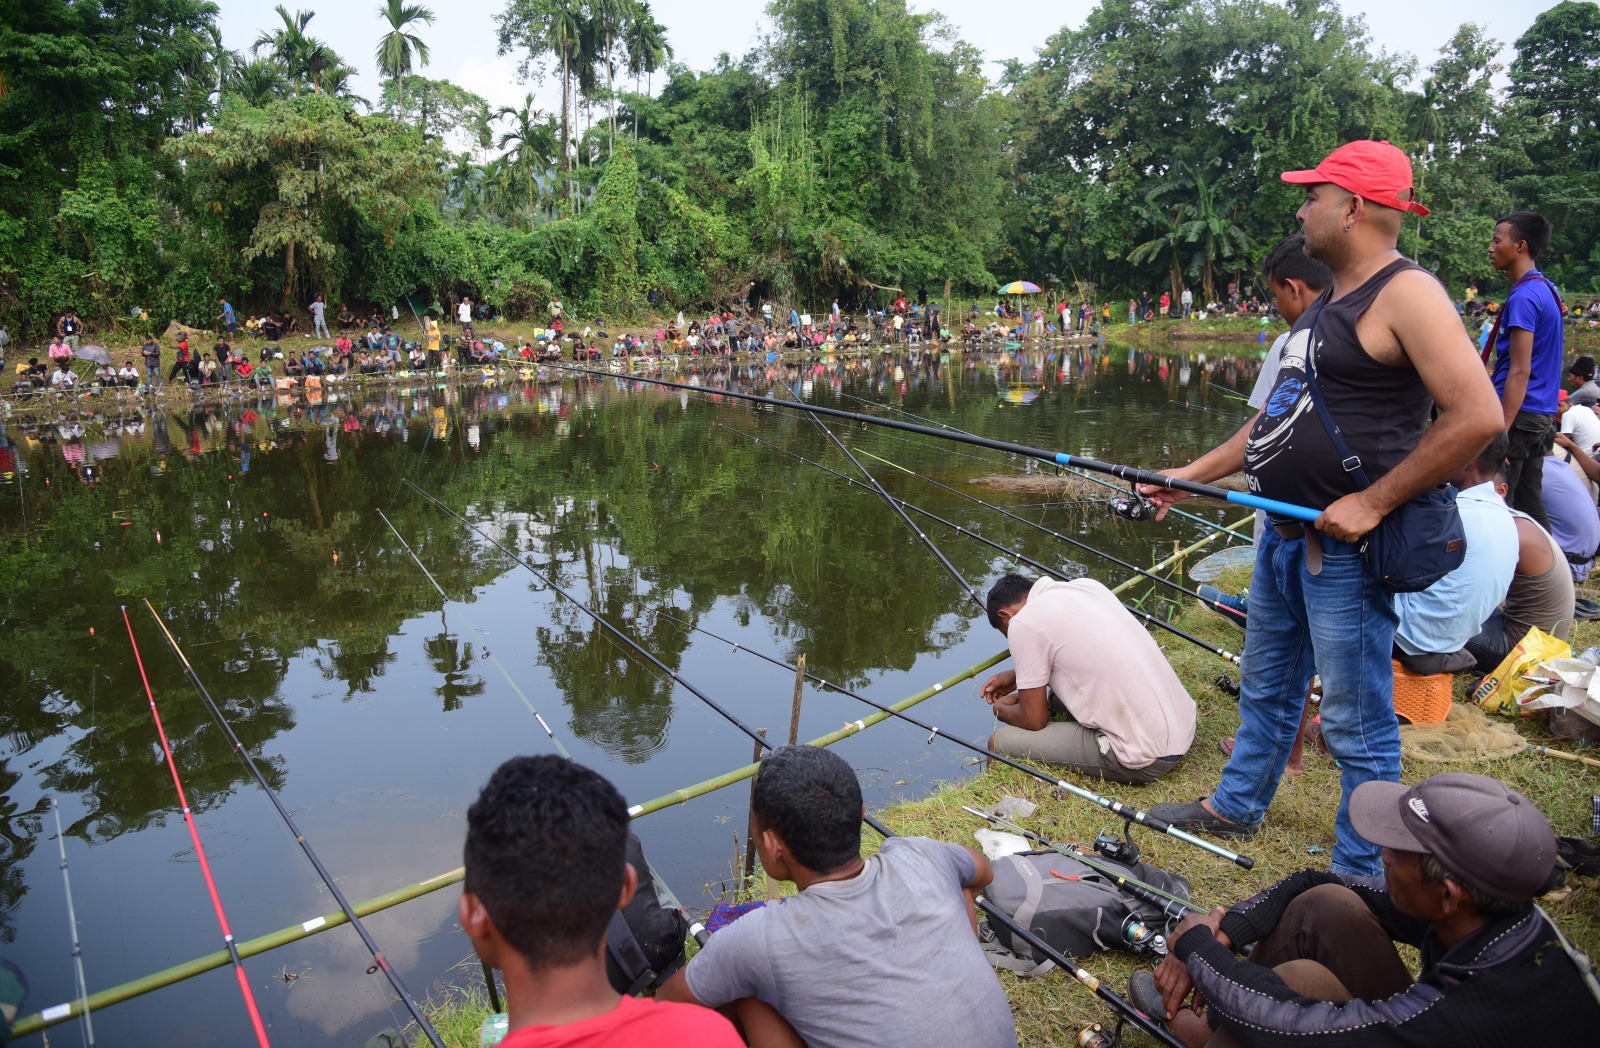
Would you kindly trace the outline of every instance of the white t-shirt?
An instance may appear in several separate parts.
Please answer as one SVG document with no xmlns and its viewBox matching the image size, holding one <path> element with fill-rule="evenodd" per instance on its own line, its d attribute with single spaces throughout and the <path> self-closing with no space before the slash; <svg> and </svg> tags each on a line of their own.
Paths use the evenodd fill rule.
<svg viewBox="0 0 1600 1048">
<path fill-rule="evenodd" d="M 461 323 L 470 323 L 472 318 L 470 301 L 464 300 L 458 305 L 458 318 Z"/>
<path fill-rule="evenodd" d="M 1010 620 L 1007 635 L 1019 690 L 1048 685 L 1077 722 L 1105 734 L 1120 764 L 1129 769 L 1143 768 L 1160 758 L 1184 755 L 1194 740 L 1197 708 L 1151 635 L 1104 585 L 1087 577 L 1065 582 L 1045 578 L 1032 585 L 1026 605 Z"/>
<path fill-rule="evenodd" d="M 1275 385 L 1282 358 L 1282 350 L 1288 339 L 1289 331 L 1279 335 L 1270 348 L 1263 361 L 1262 367 L 1248 400 L 1248 405 L 1257 411 L 1263 408 Z"/>
<path fill-rule="evenodd" d="M 1581 404 L 1570 406 L 1561 418 L 1560 432 L 1568 434 L 1576 445 L 1592 456 L 1600 442 L 1600 418 L 1592 408 Z"/>
</svg>

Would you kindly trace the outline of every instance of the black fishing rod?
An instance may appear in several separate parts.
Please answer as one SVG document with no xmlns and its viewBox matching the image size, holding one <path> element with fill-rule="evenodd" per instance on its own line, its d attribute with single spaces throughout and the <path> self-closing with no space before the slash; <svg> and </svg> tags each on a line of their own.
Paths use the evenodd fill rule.
<svg viewBox="0 0 1600 1048">
<path fill-rule="evenodd" d="M 837 395 L 868 406 L 878 407 L 949 432 L 972 436 L 971 432 L 895 406 L 846 393 L 837 389 Z M 1071 467 L 1057 467 L 1067 473 L 1113 491 L 1124 492 L 1120 485 Z M 1170 514 L 1193 522 L 1201 526 L 1207 531 L 1220 531 L 1216 523 L 1173 505 L 1169 510 Z M 896 439 L 913 446 L 927 448 L 931 446 L 901 437 Z M 998 464 L 975 455 L 961 455 L 974 461 Z M 1240 539 L 1249 544 L 1254 544 L 1253 536 L 1239 535 Z"/>
<path fill-rule="evenodd" d="M 1061 843 L 1009 821 L 997 815 L 963 804 L 963 810 L 988 822 L 1082 863 L 1092 869 L 1114 880 L 1121 889 L 1160 908 L 1163 915 L 1173 920 L 1180 920 L 1189 913 L 1205 913 L 1209 911 L 1187 899 L 1130 876 L 1126 872 L 1100 860 L 1093 854 L 1082 849 L 1072 842 Z"/>
<path fill-rule="evenodd" d="M 675 681 L 760 745 L 769 749 L 771 744 L 756 732 L 669 667 L 637 641 L 566 590 L 526 560 L 469 520 L 407 478 L 402 478 L 403 482 L 436 506 L 465 525 L 531 573 L 545 585 L 590 617 L 594 622 L 617 638 L 661 672 Z"/>
<path fill-rule="evenodd" d="M 297 826 L 293 818 L 241 742 L 160 615 L 146 598 L 146 605 L 209 711 L 225 733 L 234 750 L 271 801 L 277 812 L 372 956 L 376 967 L 383 971 L 391 986 L 434 1048 L 444 1048 L 444 1043 L 345 897 L 334 878 L 323 864 Z"/>
<path fill-rule="evenodd" d="M 912 521 L 907 513 L 860 462 L 840 438 L 825 425 L 809 405 L 805 404 L 793 390 L 788 390 L 798 406 L 807 413 L 811 420 L 866 478 L 872 489 L 889 505 L 905 524 L 922 542 L 981 610 L 986 609 L 986 602 L 978 590 L 971 586 L 931 539 Z"/>
<path fill-rule="evenodd" d="M 800 405 L 795 402 L 722 388 L 714 389 L 669 380 L 630 375 L 628 380 L 707 395 L 714 394 L 749 402 L 809 411 L 845 420 L 931 436 L 1027 457 L 1065 467 L 1075 466 L 1113 476 L 1130 483 L 1161 487 L 1263 510 L 1277 517 L 1312 523 L 1321 516 L 1320 511 L 1243 492 L 1233 491 L 1124 465 L 1107 463 L 1090 458 L 1045 450 L 956 431 L 946 431 L 926 426 L 818 405 Z M 550 364 L 555 369 L 593 376 L 610 377 L 607 373 L 560 364 Z"/>
<path fill-rule="evenodd" d="M 1043 533 L 1075 547 L 1097 555 L 1110 562 L 1170 588 L 1207 606 L 1243 619 L 1240 611 L 1225 604 L 1209 599 L 1171 579 L 1135 565 L 1078 539 L 1063 534 L 1049 527 L 971 494 L 869 452 L 863 451 L 866 455 L 906 474 Z"/>
<path fill-rule="evenodd" d="M 1065 579 L 1064 575 L 1058 570 L 905 500 L 893 498 L 902 506 L 1005 554 L 1019 562 L 1058 579 Z M 1121 603 L 1132 614 L 1218 656 L 1238 664 L 1241 656 L 1210 643 L 1127 602 Z M 827 472 L 849 483 L 862 487 L 867 486 L 824 464 L 808 458 L 739 428 L 722 424 L 722 428 L 737 432 L 746 437 Z"/>
<path fill-rule="evenodd" d="M 1253 868 L 1253 859 L 1174 827 L 1168 823 L 1141 810 L 1124 805 L 974 742 L 953 735 L 901 711 L 879 703 L 843 686 L 806 671 L 805 677 L 822 688 L 832 690 L 896 717 L 929 734 L 929 739 L 939 737 L 1004 764 L 1079 798 L 1109 810 L 1129 823 L 1136 823 L 1195 846 L 1247 869 Z M 798 672 L 798 667 L 719 635 L 707 629 L 663 612 L 663 616 L 690 629 L 790 672 Z"/>
<path fill-rule="evenodd" d="M 1120 995 L 1104 986 L 1100 979 L 1017 921 L 982 895 L 977 895 L 975 904 L 987 914 L 990 920 L 1007 928 L 1011 934 L 1023 940 L 1035 951 L 1052 962 L 1110 1006 L 1120 1020 L 1128 1023 L 1170 1048 L 1188 1048 L 1185 1044 L 1169 1031 L 1160 1021 L 1145 1014 Z M 864 821 L 885 839 L 897 836 L 887 826 L 870 814 L 864 814 Z"/>
</svg>

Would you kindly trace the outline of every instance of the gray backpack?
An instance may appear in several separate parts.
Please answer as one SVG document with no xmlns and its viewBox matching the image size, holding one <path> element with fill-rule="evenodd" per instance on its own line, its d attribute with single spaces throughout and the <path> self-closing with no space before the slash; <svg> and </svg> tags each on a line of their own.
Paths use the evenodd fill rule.
<svg viewBox="0 0 1600 1048">
<path fill-rule="evenodd" d="M 1155 938 L 1167 931 L 1168 920 L 1157 907 L 1121 891 L 1110 878 L 1074 859 L 1052 850 L 1018 853 L 993 862 L 994 880 L 984 893 L 986 898 L 1059 952 L 1075 959 L 1116 948 L 1131 950 L 1161 949 Z M 995 924 L 984 938 L 991 963 L 1026 975 L 1041 974 L 1050 963 L 1007 929 Z M 1191 898 L 1187 880 L 1144 863 L 1130 865 L 1097 856 L 1098 861 L 1126 871 L 1127 875 L 1186 899 Z"/>
</svg>

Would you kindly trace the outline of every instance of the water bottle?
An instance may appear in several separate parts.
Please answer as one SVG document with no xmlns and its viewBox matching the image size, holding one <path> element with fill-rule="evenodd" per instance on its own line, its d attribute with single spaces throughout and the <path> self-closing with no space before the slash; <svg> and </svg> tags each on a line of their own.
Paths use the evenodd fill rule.
<svg viewBox="0 0 1600 1048">
<path fill-rule="evenodd" d="M 1600 646 L 1592 646 L 1584 650 L 1577 658 L 1579 661 L 1584 662 L 1592 666 L 1600 666 Z"/>
</svg>

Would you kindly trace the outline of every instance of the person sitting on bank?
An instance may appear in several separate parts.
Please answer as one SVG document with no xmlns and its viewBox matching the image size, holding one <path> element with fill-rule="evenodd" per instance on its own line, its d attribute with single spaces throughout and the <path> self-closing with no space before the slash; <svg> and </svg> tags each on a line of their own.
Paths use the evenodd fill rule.
<svg viewBox="0 0 1600 1048">
<path fill-rule="evenodd" d="M 512 757 L 496 770 L 467 812 L 463 891 L 458 907 L 458 919 L 480 960 L 503 973 L 510 1028 L 501 1048 L 657 1045 L 667 1048 L 738 1048 L 742 1044 L 728 1021 L 710 1009 L 624 996 L 611 987 L 606 968 L 606 929 L 613 915 L 633 898 L 640 873 L 625 860 L 629 819 L 626 802 L 611 783 L 592 770 L 562 757 L 545 755 Z"/>
<path fill-rule="evenodd" d="M 1394 607 L 1398 618 L 1394 642 L 1394 659 L 1414 674 L 1459 673 L 1473 668 L 1478 660 L 1465 648 L 1504 599 L 1513 582 L 1519 556 L 1519 539 L 1516 523 L 1495 486 L 1496 477 L 1505 473 L 1510 448 L 1509 435 L 1504 432 L 1493 437 L 1482 453 L 1451 480 L 1458 487 L 1457 506 L 1467 541 L 1463 563 L 1424 590 L 1394 594 Z"/>
<path fill-rule="evenodd" d="M 1396 1046 L 1523 1043 L 1535 1045 L 1590 1044 L 1600 1023 L 1600 982 L 1533 901 L 1548 888 L 1556 860 L 1556 839 L 1549 823 L 1531 802 L 1488 776 L 1448 772 L 1411 786 L 1383 781 L 1362 782 L 1351 795 L 1349 816 L 1357 833 L 1384 850 L 1382 880 L 1308 869 L 1227 910 L 1189 916 L 1173 931 L 1172 950 L 1156 976 L 1173 1034 L 1190 1046 Z M 1395 943 L 1419 948 L 1421 972 L 1414 981 Z M 1204 1003 L 1204 1013 L 1180 1006 L 1192 988 Z M 1234 952 L 1254 944 L 1248 961 Z"/>
<path fill-rule="evenodd" d="M 1567 463 L 1565 450 L 1557 451 L 1557 438 L 1561 436 L 1554 426 L 1544 436 L 1542 464 L 1544 493 L 1543 503 L 1550 522 L 1550 532 L 1562 550 L 1574 580 L 1581 582 L 1586 578 L 1600 549 L 1600 517 L 1597 513 L 1595 500 Z M 1574 453 L 1574 460 L 1582 464 Z"/>
<path fill-rule="evenodd" d="M 1579 405 L 1594 406 L 1600 403 L 1600 383 L 1596 383 L 1596 365 L 1593 357 L 1585 355 L 1576 358 L 1568 370 L 1569 379 L 1574 387 L 1570 393 L 1571 403 Z"/>
<path fill-rule="evenodd" d="M 1150 783 L 1173 769 L 1195 739 L 1196 706 L 1151 636 L 1104 585 L 1087 577 L 1067 582 L 1010 575 L 1001 577 L 990 590 L 986 602 L 989 623 L 1007 637 L 1015 669 L 995 673 L 980 690 L 1004 726 L 988 742 L 994 752 L 1056 763 L 1082 774 L 1130 784 Z M 1070 718 L 1052 721 L 1052 713 Z"/>
<path fill-rule="evenodd" d="M 878 1048 L 885 1045 L 959 1045 L 963 1048 L 1013 1048 L 1017 1043 L 1010 1006 L 977 938 L 972 902 L 993 877 L 988 859 L 968 847 L 921 838 L 891 838 L 867 861 L 860 854 L 864 807 L 859 782 L 844 758 L 819 747 L 791 745 L 775 749 L 763 759 L 750 799 L 756 848 L 768 876 L 795 883 L 800 894 L 768 903 L 715 933 L 704 948 L 661 989 L 657 999 L 705 1004 L 733 1012 L 749 1044 Z"/>
</svg>

